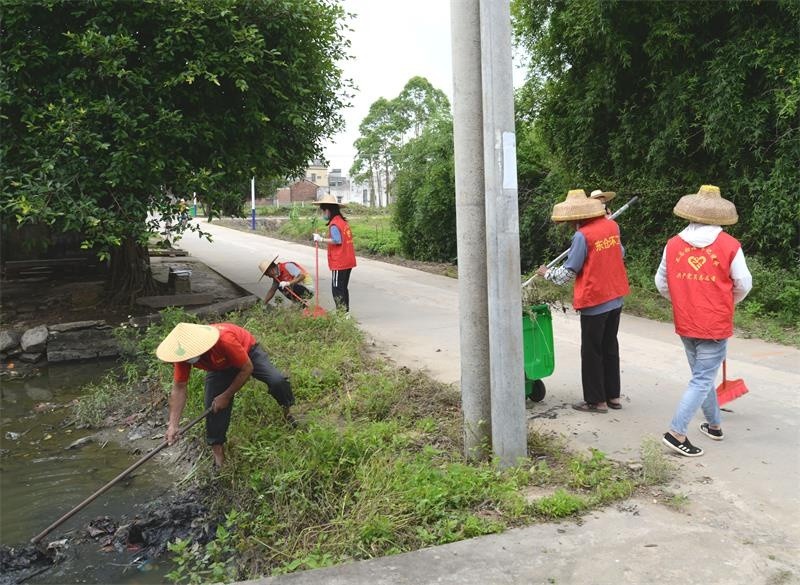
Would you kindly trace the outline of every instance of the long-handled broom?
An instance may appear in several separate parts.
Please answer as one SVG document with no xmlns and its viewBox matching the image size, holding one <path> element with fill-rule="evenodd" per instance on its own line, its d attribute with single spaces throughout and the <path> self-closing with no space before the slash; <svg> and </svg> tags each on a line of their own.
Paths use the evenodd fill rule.
<svg viewBox="0 0 800 585">
<path fill-rule="evenodd" d="M 742 379 L 727 379 L 726 364 L 726 360 L 723 360 L 723 378 L 721 383 L 716 389 L 718 405 L 721 406 L 749 392 L 748 389 Z"/>
<path fill-rule="evenodd" d="M 315 277 L 314 281 L 315 297 L 314 307 L 312 308 L 307 304 L 305 309 L 303 311 L 303 316 L 321 317 L 326 315 L 326 312 L 324 308 L 320 306 L 319 301 L 319 243 L 315 241 Z"/>
</svg>

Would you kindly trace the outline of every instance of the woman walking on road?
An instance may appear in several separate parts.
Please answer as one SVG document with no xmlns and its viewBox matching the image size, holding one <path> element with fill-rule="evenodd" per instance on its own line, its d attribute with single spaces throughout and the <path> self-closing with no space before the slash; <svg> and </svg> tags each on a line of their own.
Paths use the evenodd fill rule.
<svg viewBox="0 0 800 585">
<path fill-rule="evenodd" d="M 714 384 L 717 372 L 726 355 L 727 341 L 733 334 L 734 307 L 746 297 L 752 287 L 752 278 L 739 242 L 724 231 L 722 226 L 737 224 L 738 216 L 734 203 L 722 198 L 718 187 L 704 184 L 697 193 L 682 197 L 674 207 L 673 214 L 690 222 L 687 227 L 668 241 L 655 277 L 655 284 L 662 296 L 671 300 L 676 333 L 681 337 L 691 372 L 691 378 L 663 439 L 665 445 L 683 456 L 696 457 L 703 454 L 703 449 L 692 445 L 687 436 L 688 426 L 698 409 L 702 409 L 707 422 L 700 424 L 699 431 L 714 441 L 722 441 L 721 415 Z"/>
<path fill-rule="evenodd" d="M 356 260 L 351 229 L 346 219 L 341 213 L 340 208 L 346 206 L 346 203 L 339 203 L 333 195 L 325 194 L 317 201 L 311 203 L 315 205 L 319 205 L 328 226 L 327 238 L 315 232 L 313 238 L 315 242 L 320 242 L 327 245 L 328 266 L 332 273 L 332 295 L 337 308 L 349 313 L 350 306 L 348 289 L 351 272 L 356 265 Z"/>
</svg>

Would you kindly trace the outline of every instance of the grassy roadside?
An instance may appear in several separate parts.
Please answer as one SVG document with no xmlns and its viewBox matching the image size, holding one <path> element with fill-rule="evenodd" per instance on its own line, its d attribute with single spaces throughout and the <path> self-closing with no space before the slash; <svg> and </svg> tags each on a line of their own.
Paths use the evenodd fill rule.
<svg viewBox="0 0 800 585">
<path fill-rule="evenodd" d="M 569 452 L 563 438 L 531 432 L 528 439 L 530 457 L 503 471 L 490 462 L 469 464 L 463 461 L 459 394 L 452 388 L 404 368 L 397 369 L 371 354 L 354 323 L 334 315 L 320 319 L 302 318 L 296 310 L 258 307 L 230 318 L 254 332 L 276 365 L 290 375 L 296 396 L 300 428 L 293 430 L 283 424 L 276 404 L 262 384 L 252 381 L 238 394 L 229 439 L 229 461 L 222 473 L 212 478 L 207 453 L 196 477 L 215 493 L 215 510 L 228 518 L 207 546 L 180 540 L 170 546 L 177 566 L 170 577 L 176 582 L 215 582 L 284 573 L 397 553 L 501 531 L 512 527 L 579 515 L 667 480 L 673 472 L 660 451 L 643 446 L 641 462 L 634 467 L 609 461 L 601 451 Z M 167 392 L 171 371 L 152 357 L 155 346 L 177 321 L 192 319 L 178 311 L 168 311 L 163 324 L 153 327 L 129 346 L 137 365 L 126 368 L 125 385 L 141 393 L 141 384 Z M 95 385 L 80 403 L 79 412 L 96 413 L 110 392 L 120 392 L 118 379 Z M 203 375 L 192 375 L 185 419 L 201 411 Z M 191 433 L 190 441 L 202 444 L 201 428 Z"/>
</svg>

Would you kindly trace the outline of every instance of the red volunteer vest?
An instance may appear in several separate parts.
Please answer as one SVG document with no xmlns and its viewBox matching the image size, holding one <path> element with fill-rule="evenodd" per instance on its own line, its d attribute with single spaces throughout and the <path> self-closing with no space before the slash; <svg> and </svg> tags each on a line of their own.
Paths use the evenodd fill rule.
<svg viewBox="0 0 800 585">
<path fill-rule="evenodd" d="M 291 281 L 295 277 L 286 269 L 287 261 L 282 263 L 277 263 L 279 273 L 276 279 L 280 282 L 287 282 Z M 293 262 L 300 270 L 303 274 L 304 278 L 300 280 L 300 284 L 303 284 L 308 274 L 304 267 L 297 263 L 298 262 Z"/>
<path fill-rule="evenodd" d="M 678 236 L 671 238 L 666 245 L 667 281 L 672 304 L 675 331 L 680 336 L 704 339 L 725 339 L 733 336 L 733 284 L 730 274 L 730 267 L 740 247 L 739 241 L 722 231 L 713 243 L 703 248 L 693 247 Z"/>
<path fill-rule="evenodd" d="M 615 221 L 603 217 L 588 220 L 578 228 L 586 239 L 587 255 L 582 269 L 577 275 L 573 293 L 573 305 L 576 310 L 596 306 L 629 293 L 629 285 L 623 259 L 619 227 Z"/>
<path fill-rule="evenodd" d="M 329 270 L 342 270 L 356 267 L 356 261 L 352 233 L 349 224 L 342 217 L 337 215 L 329 223 L 328 237 L 330 238 L 330 226 L 336 226 L 339 230 L 342 237 L 342 244 L 328 244 L 327 250 Z"/>
<path fill-rule="evenodd" d="M 232 368 L 241 368 L 248 358 L 248 354 L 257 341 L 248 330 L 230 323 L 219 323 L 210 325 L 219 330 L 220 336 L 214 346 L 200 357 L 199 361 L 194 364 L 183 362 L 174 363 L 173 379 L 177 382 L 187 382 L 193 366 L 206 371 L 220 371 Z"/>
</svg>

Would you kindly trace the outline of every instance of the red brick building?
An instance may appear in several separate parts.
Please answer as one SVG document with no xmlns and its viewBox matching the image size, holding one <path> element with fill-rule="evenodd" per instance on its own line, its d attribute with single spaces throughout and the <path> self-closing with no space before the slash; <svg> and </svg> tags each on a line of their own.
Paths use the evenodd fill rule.
<svg viewBox="0 0 800 585">
<path fill-rule="evenodd" d="M 289 186 L 277 190 L 277 201 L 279 205 L 290 204 L 296 202 L 309 202 L 317 200 L 318 185 L 305 179 L 302 179 Z"/>
</svg>

